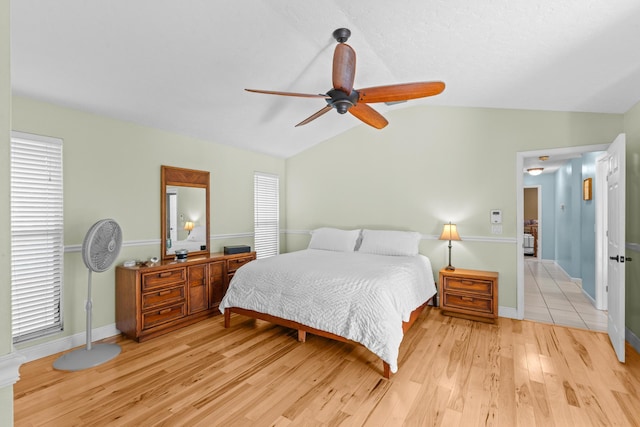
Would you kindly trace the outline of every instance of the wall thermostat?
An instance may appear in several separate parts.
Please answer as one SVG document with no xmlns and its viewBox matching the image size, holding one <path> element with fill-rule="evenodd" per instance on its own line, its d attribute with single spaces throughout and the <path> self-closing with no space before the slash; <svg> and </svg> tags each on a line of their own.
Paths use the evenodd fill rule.
<svg viewBox="0 0 640 427">
<path fill-rule="evenodd" d="M 500 210 L 491 210 L 490 215 L 490 220 L 491 224 L 501 224 L 502 222 L 502 211 Z"/>
</svg>

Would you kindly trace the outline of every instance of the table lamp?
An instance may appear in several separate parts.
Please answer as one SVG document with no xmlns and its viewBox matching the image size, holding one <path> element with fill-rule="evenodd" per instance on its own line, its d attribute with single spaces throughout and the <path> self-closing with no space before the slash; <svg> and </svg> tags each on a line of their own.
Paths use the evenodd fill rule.
<svg viewBox="0 0 640 427">
<path fill-rule="evenodd" d="M 188 231 L 188 235 L 192 231 L 194 227 L 194 223 L 191 221 L 186 221 L 184 226 L 184 230 Z"/>
<path fill-rule="evenodd" d="M 445 270 L 456 270 L 451 264 L 451 247 L 452 249 L 451 241 L 454 240 L 460 241 L 461 239 L 457 231 L 457 226 L 449 222 L 448 224 L 444 224 L 443 230 L 438 240 L 449 240 L 448 246 L 449 254 L 449 263 Z"/>
</svg>

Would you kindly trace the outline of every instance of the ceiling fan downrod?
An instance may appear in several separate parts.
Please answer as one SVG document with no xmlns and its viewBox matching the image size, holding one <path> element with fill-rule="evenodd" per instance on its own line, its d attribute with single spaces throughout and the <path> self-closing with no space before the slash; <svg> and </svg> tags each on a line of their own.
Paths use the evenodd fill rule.
<svg viewBox="0 0 640 427">
<path fill-rule="evenodd" d="M 333 36 L 339 44 L 340 43 L 344 43 L 347 41 L 351 34 L 350 30 L 346 28 L 338 28 L 333 32 Z"/>
</svg>

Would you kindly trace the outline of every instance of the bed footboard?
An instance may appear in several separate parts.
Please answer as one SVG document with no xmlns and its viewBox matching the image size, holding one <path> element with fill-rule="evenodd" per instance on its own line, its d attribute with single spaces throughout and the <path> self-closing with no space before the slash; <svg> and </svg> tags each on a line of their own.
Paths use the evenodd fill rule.
<svg viewBox="0 0 640 427">
<path fill-rule="evenodd" d="M 299 342 L 306 342 L 306 333 L 309 333 L 342 342 L 354 342 L 341 336 L 328 332 L 313 328 L 309 326 L 296 322 L 256 311 L 234 307 L 229 308 L 225 308 L 224 315 L 224 328 L 230 328 L 231 312 L 254 318 L 267 321 L 278 325 L 297 330 L 298 333 L 297 338 Z M 422 305 L 414 310 L 411 314 L 408 322 L 403 322 L 403 332 L 406 332 L 413 325 L 428 303 L 431 299 Z M 389 379 L 391 375 L 390 366 L 387 362 L 383 361 L 383 374 L 384 378 Z"/>
</svg>

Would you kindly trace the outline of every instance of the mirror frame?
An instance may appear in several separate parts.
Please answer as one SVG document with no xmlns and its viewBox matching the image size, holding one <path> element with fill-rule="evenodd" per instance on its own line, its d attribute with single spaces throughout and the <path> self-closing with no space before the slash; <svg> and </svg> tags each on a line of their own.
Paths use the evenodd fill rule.
<svg viewBox="0 0 640 427">
<path fill-rule="evenodd" d="M 187 256 L 210 255 L 210 173 L 207 171 L 202 171 L 161 165 L 161 170 L 161 259 L 166 260 L 175 259 L 175 254 L 167 254 L 167 234 L 166 224 L 167 220 L 166 203 L 166 194 L 167 186 L 175 186 L 199 188 L 204 188 L 206 191 L 206 227 L 207 249 L 198 251 L 189 252 Z"/>
</svg>

